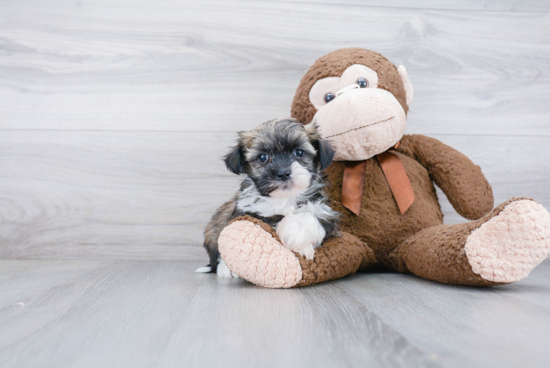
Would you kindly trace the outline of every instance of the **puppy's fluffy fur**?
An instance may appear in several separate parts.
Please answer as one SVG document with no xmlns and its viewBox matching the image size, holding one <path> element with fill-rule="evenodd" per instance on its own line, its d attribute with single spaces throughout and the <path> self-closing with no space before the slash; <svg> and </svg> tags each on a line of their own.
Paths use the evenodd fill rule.
<svg viewBox="0 0 550 368">
<path fill-rule="evenodd" d="M 240 132 L 238 143 L 225 158 L 226 167 L 234 173 L 247 175 L 233 199 L 220 207 L 213 216 L 205 231 L 205 246 L 210 258 L 209 266 L 199 268 L 196 272 L 216 272 L 221 276 L 229 277 L 234 276 L 225 265 L 218 251 L 218 239 L 221 232 L 231 220 L 239 216 L 248 215 L 258 218 L 275 228 L 283 244 L 290 249 L 303 255 L 309 259 L 313 259 L 315 248 L 319 247 L 324 240 L 338 234 L 339 222 L 339 214 L 330 208 L 324 189 L 324 170 L 332 161 L 334 152 L 328 143 L 320 138 L 314 123 L 304 126 L 294 119 L 286 118 L 269 121 L 248 132 Z"/>
</svg>

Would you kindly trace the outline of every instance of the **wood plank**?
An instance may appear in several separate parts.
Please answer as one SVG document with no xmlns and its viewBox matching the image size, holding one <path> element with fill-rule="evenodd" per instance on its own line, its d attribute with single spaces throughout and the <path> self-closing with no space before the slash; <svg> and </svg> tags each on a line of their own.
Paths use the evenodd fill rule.
<svg viewBox="0 0 550 368">
<path fill-rule="evenodd" d="M 2 178 L 0 185 L 1 214 L 4 221 L 0 222 L 0 258 L 75 258 L 84 257 L 95 258 L 188 259 L 206 259 L 202 246 L 202 232 L 216 207 L 231 197 L 238 187 L 238 178 L 226 171 L 220 158 L 233 138 L 233 134 L 173 133 L 55 132 L 23 132 L 12 131 L 2 137 L 0 167 Z"/>
<path fill-rule="evenodd" d="M 177 367 L 179 361 L 184 361 L 191 366 L 215 367 L 219 366 L 238 367 L 246 366 L 255 367 L 323 367 L 338 366 L 361 367 L 369 366 L 382 367 L 392 367 L 429 366 L 432 361 L 430 356 L 416 347 L 414 341 L 403 339 L 395 328 L 389 328 L 352 296 L 326 285 L 296 290 L 272 290 L 259 288 L 241 280 L 220 280 L 217 276 L 203 275 L 208 281 L 198 297 L 193 300 L 180 323 L 187 328 L 178 328 L 167 348 L 166 357 L 160 361 L 160 366 Z M 206 332 L 209 336 L 209 343 L 205 344 L 199 337 Z"/>
<path fill-rule="evenodd" d="M 51 261 L 45 262 L 33 260 L 0 260 L 0 309 L 11 304 L 13 308 L 24 307 L 20 300 L 56 286 L 65 282 L 69 278 L 78 277 L 82 275 L 115 262 L 103 260 L 99 261 Z"/>
<path fill-rule="evenodd" d="M 204 228 L 217 207 L 230 198 L 237 189 L 240 178 L 226 171 L 221 159 L 235 138 L 235 133 L 149 132 L 91 132 L 5 131 L 0 140 L 0 258 L 32 259 L 37 258 L 174 259 L 206 260 L 202 245 Z M 454 136 L 434 136 L 463 152 L 482 168 L 493 187 L 497 204 L 515 196 L 533 197 L 550 209 L 550 193 L 546 190 L 550 177 L 550 163 L 545 159 L 550 153 L 547 137 L 518 137 Z M 464 222 L 440 192 L 446 223 Z"/>
<path fill-rule="evenodd" d="M 548 348 L 550 341 L 550 305 L 535 304 L 513 296 L 521 291 L 525 280 L 515 284 L 488 288 L 478 288 L 447 285 L 421 279 L 413 275 L 391 274 L 381 274 L 359 274 L 337 284 L 337 286 L 353 295 L 384 322 L 400 331 L 407 340 L 414 341 L 416 346 L 425 351 L 431 352 L 436 361 L 444 366 L 495 367 L 518 367 L 522 366 L 543 367 L 547 365 L 550 355 Z M 534 291 L 531 285 L 531 292 L 543 298 L 546 291 L 544 287 Z M 549 270 L 550 264 L 548 260 L 539 266 Z M 539 281 L 532 284 L 540 286 Z"/>
<path fill-rule="evenodd" d="M 0 363 L 3 367 L 14 366 L 97 366 L 101 361 L 108 362 L 110 366 L 153 366 L 146 363 L 158 359 L 157 355 L 169 341 L 172 330 L 171 325 L 185 314 L 185 309 L 197 292 L 197 287 L 202 281 L 194 275 L 191 269 L 177 262 L 121 262 L 80 276 L 76 275 L 61 285 L 21 300 L 23 308 L 0 308 Z"/>
<path fill-rule="evenodd" d="M 423 280 L 412 275 L 394 274 L 359 274 L 339 280 L 301 289 L 275 290 L 256 287 L 241 279 L 222 279 L 214 275 L 192 273 L 198 262 L 158 261 L 121 261 L 80 272 L 78 266 L 88 267 L 91 263 L 71 260 L 73 275 L 57 261 L 11 261 L 0 261 L 0 300 L 8 290 L 19 289 L 28 284 L 27 272 L 32 273 L 36 267 L 45 270 L 45 277 L 59 267 L 58 283 L 22 297 L 16 303 L 0 308 L 0 366 L 5 367 L 126 367 L 179 367 L 183 366 L 204 367 L 331 367 L 338 366 L 361 367 L 369 366 L 384 367 L 489 367 L 545 367 L 550 357 L 547 347 L 550 342 L 550 306 L 537 304 L 516 297 L 531 277 L 516 284 L 489 288 L 456 287 Z M 533 276 L 530 291 L 534 297 L 544 298 L 543 278 Z M 550 261 L 539 266 L 545 276 L 550 272 Z M 10 275 L 15 270 L 19 276 Z"/>
<path fill-rule="evenodd" d="M 401 0 L 274 0 L 278 1 L 292 2 L 325 3 L 337 4 L 342 6 L 349 5 L 362 5 L 386 7 L 423 9 L 454 10 L 500 11 L 523 12 L 548 12 L 550 9 L 548 2 L 539 0 L 485 0 L 481 1 L 477 0 L 440 0 L 436 1 L 424 0 L 405 1 Z"/>
<path fill-rule="evenodd" d="M 232 367 L 265 366 L 324 366 L 328 363 L 344 363 L 352 367 L 371 363 L 377 366 L 407 367 L 412 365 L 425 366 L 431 359 L 393 329 L 389 329 L 352 297 L 333 289 L 271 290 L 254 287 L 242 280 L 225 280 L 213 275 L 198 275 L 191 271 L 197 264 L 176 262 L 136 262 L 126 261 L 68 280 L 65 284 L 22 300 L 25 308 L 0 308 L 0 362 L 3 367 L 20 366 L 121 366 L 148 367 L 153 366 L 174 367 L 183 365 L 197 367 L 225 366 Z"/>
<path fill-rule="evenodd" d="M 54 0 L 46 3 L 37 1 L 5 2 L 0 6 L 0 47 L 5 55 L 0 62 L 0 129 L 230 131 L 248 129 L 267 119 L 288 115 L 295 88 L 308 66 L 319 56 L 341 47 L 358 46 L 379 51 L 396 63 L 406 64 L 416 91 L 409 119 L 411 130 L 426 134 L 465 134 L 550 135 L 548 96 L 550 92 L 550 15 L 544 12 L 531 13 L 409 9 L 332 4 L 233 1 L 137 3 L 125 0 L 70 3 L 63 0 Z"/>
</svg>

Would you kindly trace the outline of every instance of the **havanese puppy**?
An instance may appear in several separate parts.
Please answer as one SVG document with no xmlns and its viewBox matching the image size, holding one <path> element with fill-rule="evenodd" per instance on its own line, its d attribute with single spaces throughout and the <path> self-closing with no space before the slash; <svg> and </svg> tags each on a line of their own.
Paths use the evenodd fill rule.
<svg viewBox="0 0 550 368">
<path fill-rule="evenodd" d="M 226 266 L 218 250 L 218 239 L 221 232 L 231 220 L 237 217 L 247 215 L 260 219 L 274 228 L 284 246 L 304 256 L 308 259 L 313 259 L 315 250 L 325 239 L 339 235 L 339 213 L 332 210 L 325 192 L 324 170 L 332 161 L 334 153 L 328 142 L 320 138 L 316 126 L 312 123 L 305 126 L 290 118 L 267 121 L 251 131 L 239 132 L 238 144 L 223 158 L 227 167 L 234 174 L 246 174 L 247 176 L 242 182 L 239 190 L 232 200 L 222 205 L 213 216 L 206 228 L 204 245 L 210 258 L 209 266 L 198 268 L 196 272 L 214 272 L 223 277 L 237 277 Z"/>
</svg>

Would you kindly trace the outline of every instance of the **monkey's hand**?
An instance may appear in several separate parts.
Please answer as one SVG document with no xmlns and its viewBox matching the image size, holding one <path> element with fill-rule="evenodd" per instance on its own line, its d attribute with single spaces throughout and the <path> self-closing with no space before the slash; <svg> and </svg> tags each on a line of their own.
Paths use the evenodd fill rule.
<svg viewBox="0 0 550 368">
<path fill-rule="evenodd" d="M 319 247 L 326 233 L 316 217 L 309 212 L 300 212 L 302 213 L 290 214 L 284 217 L 279 223 L 277 227 L 277 234 L 285 247 L 302 255 L 310 260 L 314 258 L 314 254 L 315 248 Z"/>
</svg>

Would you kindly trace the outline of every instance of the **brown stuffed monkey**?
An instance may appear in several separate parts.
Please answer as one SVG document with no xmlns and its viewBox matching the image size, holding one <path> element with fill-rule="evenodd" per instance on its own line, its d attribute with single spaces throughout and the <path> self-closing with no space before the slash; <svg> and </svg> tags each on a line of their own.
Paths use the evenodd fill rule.
<svg viewBox="0 0 550 368">
<path fill-rule="evenodd" d="M 320 58 L 310 68 L 298 86 L 292 105 L 292 116 L 304 124 L 316 123 L 323 138 L 330 141 L 336 152 L 335 160 L 327 170 L 332 207 L 342 213 L 342 236 L 328 240 L 316 250 L 314 260 L 308 260 L 284 247 L 273 229 L 259 220 L 248 217 L 236 219 L 224 229 L 219 239 L 219 250 L 228 267 L 239 276 L 260 286 L 276 288 L 298 287 L 335 279 L 369 268 L 382 267 L 445 283 L 476 286 L 488 286 L 514 282 L 524 278 L 550 253 L 550 214 L 537 202 L 524 198 L 513 198 L 493 208 L 492 189 L 480 169 L 461 153 L 435 139 L 420 135 L 404 135 L 407 112 L 413 97 L 413 89 L 404 66 L 397 68 L 385 57 L 375 52 L 358 48 L 336 50 Z M 472 222 L 445 226 L 434 183 L 442 189 L 457 212 Z"/>
</svg>

